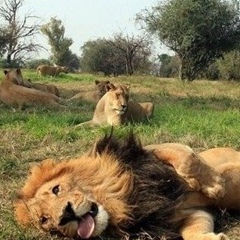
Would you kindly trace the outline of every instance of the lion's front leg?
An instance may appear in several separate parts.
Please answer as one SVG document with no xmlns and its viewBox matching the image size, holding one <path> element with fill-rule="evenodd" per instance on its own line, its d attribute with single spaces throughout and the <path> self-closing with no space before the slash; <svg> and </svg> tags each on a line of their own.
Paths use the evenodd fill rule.
<svg viewBox="0 0 240 240">
<path fill-rule="evenodd" d="M 173 166 L 178 174 L 185 179 L 191 189 L 197 191 L 201 191 L 207 196 L 213 199 L 217 199 L 223 197 L 225 194 L 225 179 L 221 177 L 221 175 L 211 167 L 198 155 L 188 146 L 176 143 L 164 143 L 166 144 L 152 145 L 146 146 L 145 149 L 149 150 L 161 161 Z"/>
<path fill-rule="evenodd" d="M 212 231 L 214 231 L 214 225 L 213 216 L 210 214 L 206 212 L 201 210 L 196 210 L 198 211 L 193 211 L 193 213 L 189 215 L 189 217 L 185 220 L 181 229 L 180 228 L 180 233 L 183 239 L 186 240 L 229 240 L 229 239 L 225 234 L 221 233 L 216 234 Z"/>
</svg>

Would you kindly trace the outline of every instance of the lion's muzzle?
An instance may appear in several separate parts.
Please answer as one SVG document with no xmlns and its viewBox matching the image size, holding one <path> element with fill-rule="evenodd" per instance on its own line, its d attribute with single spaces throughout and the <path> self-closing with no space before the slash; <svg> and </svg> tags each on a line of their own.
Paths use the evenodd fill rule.
<svg viewBox="0 0 240 240">
<path fill-rule="evenodd" d="M 76 231 L 76 235 L 80 236 L 83 239 L 87 239 L 91 237 L 95 229 L 95 221 L 94 217 L 98 214 L 98 208 L 97 204 L 93 203 L 91 205 L 91 209 L 83 215 L 81 216 L 77 216 L 74 211 L 70 202 L 68 202 L 67 205 L 63 211 L 63 214 L 58 225 L 61 227 L 62 226 L 64 226 L 71 222 L 77 222 L 78 227 L 77 227 Z"/>
</svg>

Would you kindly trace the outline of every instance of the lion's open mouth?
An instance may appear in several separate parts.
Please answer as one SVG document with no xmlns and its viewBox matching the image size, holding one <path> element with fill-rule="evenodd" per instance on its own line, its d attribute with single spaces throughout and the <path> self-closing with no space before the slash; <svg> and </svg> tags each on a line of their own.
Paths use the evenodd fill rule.
<svg viewBox="0 0 240 240">
<path fill-rule="evenodd" d="M 83 239 L 87 239 L 91 237 L 95 228 L 95 222 L 94 217 L 97 215 L 98 211 L 98 206 L 94 203 L 92 203 L 91 210 L 81 217 L 81 218 L 78 222 L 78 227 L 77 232 L 78 236 L 79 236 Z"/>
<path fill-rule="evenodd" d="M 78 223 L 78 227 L 76 231 L 76 235 L 77 235 L 82 239 L 87 239 L 91 237 L 94 231 L 95 227 L 95 217 L 98 213 L 99 210 L 97 204 L 93 203 L 91 205 L 91 209 L 83 215 L 81 216 L 77 216 L 74 211 L 70 202 L 69 201 L 64 211 L 64 213 L 60 221 L 59 226 L 63 226 L 69 223 L 70 222 L 75 221 Z"/>
</svg>

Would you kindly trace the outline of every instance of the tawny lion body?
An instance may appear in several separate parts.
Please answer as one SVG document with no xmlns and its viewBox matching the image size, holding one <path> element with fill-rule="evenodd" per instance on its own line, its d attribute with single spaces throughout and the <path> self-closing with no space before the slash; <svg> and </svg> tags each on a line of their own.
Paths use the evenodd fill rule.
<svg viewBox="0 0 240 240">
<path fill-rule="evenodd" d="M 80 237 L 82 239 L 88 239 L 94 237 L 129 237 L 143 234 L 155 238 L 182 236 L 184 240 L 228 240 L 227 236 L 223 233 L 215 234 L 213 216 L 205 207 L 218 207 L 240 210 L 240 164 L 228 162 L 212 168 L 206 166 L 208 159 L 202 164 L 203 159 L 195 154 L 189 147 L 179 144 L 168 144 L 164 146 L 160 144 L 148 146 L 144 149 L 131 133 L 129 136 L 120 140 L 111 135 L 99 140 L 87 154 L 77 159 L 57 163 L 52 160 L 46 160 L 32 169 L 30 175 L 20 193 L 19 197 L 15 202 L 15 215 L 18 222 L 25 226 L 32 224 L 48 232 L 56 231 L 70 238 Z M 207 196 L 199 189 L 195 190 L 191 188 L 182 176 L 177 174 L 180 168 L 183 173 L 191 174 L 191 170 L 196 171 L 195 167 L 187 166 L 187 171 L 183 169 L 185 164 L 190 159 L 190 164 L 204 169 L 212 175 L 220 176 L 225 182 L 222 187 L 226 189 L 222 195 Z M 201 187 L 203 179 L 197 179 Z M 215 177 L 211 177 L 210 181 L 215 181 Z M 193 177 L 199 176 L 193 172 Z M 209 181 L 210 188 L 214 187 Z"/>
<path fill-rule="evenodd" d="M 128 86 L 122 85 L 117 86 L 111 85 L 109 91 L 105 93 L 103 97 L 99 100 L 95 108 L 92 120 L 77 125 L 77 127 L 81 126 L 90 125 L 102 125 L 106 124 L 114 126 L 120 125 L 124 123 L 125 121 L 125 114 L 128 104 L 129 93 L 129 89 Z"/>
<path fill-rule="evenodd" d="M 102 97 L 109 89 L 108 86 L 110 83 L 109 81 L 102 81 L 96 80 L 95 83 L 96 88 L 97 89 L 84 92 L 80 92 L 76 94 L 72 97 L 67 100 L 68 101 L 72 102 L 81 101 L 83 100 L 86 101 L 97 103 Z"/>
<path fill-rule="evenodd" d="M 151 116 L 152 117 L 154 109 L 154 104 L 151 102 L 137 102 L 129 99 L 128 106 L 125 116 L 128 122 L 140 122 L 145 120 L 149 120 Z"/>
<path fill-rule="evenodd" d="M 5 71 L 5 77 L 1 83 L 0 90 L 0 100 L 5 103 L 9 105 L 18 106 L 20 107 L 26 105 L 42 105 L 51 107 L 61 107 L 64 106 L 60 104 L 60 98 L 59 98 L 55 95 L 50 93 L 44 92 L 32 88 L 24 87 L 26 86 L 17 85 L 15 82 L 22 77 L 21 71 L 22 70 L 19 69 L 15 70 Z"/>
<path fill-rule="evenodd" d="M 95 108 L 93 118 L 92 120 L 80 124 L 77 126 L 94 125 L 102 125 L 106 124 L 116 126 L 128 123 L 129 122 L 138 122 L 142 121 L 147 120 L 151 117 L 153 113 L 154 107 L 153 103 L 149 102 L 139 103 L 129 99 L 129 86 L 119 85 L 117 87 L 110 83 L 105 86 L 106 92 L 98 102 Z"/>
<path fill-rule="evenodd" d="M 53 84 L 46 84 L 33 82 L 29 79 L 26 81 L 24 82 L 27 82 L 30 87 L 35 89 L 38 90 L 49 93 L 53 94 L 59 97 L 60 95 L 59 89 Z"/>
<path fill-rule="evenodd" d="M 60 75 L 58 74 L 62 72 L 64 73 L 68 73 L 68 68 L 64 66 L 53 66 L 43 65 L 39 65 L 37 68 L 37 73 L 43 76 L 49 75 L 50 76 L 57 76 Z"/>
</svg>

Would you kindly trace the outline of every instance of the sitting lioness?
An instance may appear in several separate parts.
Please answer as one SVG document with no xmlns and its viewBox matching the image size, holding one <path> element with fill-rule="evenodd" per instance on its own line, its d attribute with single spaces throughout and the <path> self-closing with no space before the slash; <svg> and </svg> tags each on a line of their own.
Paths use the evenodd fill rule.
<svg viewBox="0 0 240 240">
<path fill-rule="evenodd" d="M 107 91 L 97 104 L 95 109 L 93 119 L 89 121 L 77 125 L 77 127 L 87 125 L 101 125 L 105 124 L 114 125 L 121 125 L 130 122 L 139 122 L 148 119 L 152 116 L 154 107 L 153 103 L 149 102 L 139 103 L 132 100 L 128 100 L 129 98 L 129 85 L 125 85 L 116 86 L 111 83 L 108 83 L 105 88 Z"/>
<path fill-rule="evenodd" d="M 96 106 L 92 120 L 82 123 L 76 126 L 91 125 L 100 125 L 107 124 L 115 126 L 113 125 L 120 125 L 124 123 L 125 121 L 125 117 L 124 115 L 127 109 L 129 96 L 129 86 L 122 85 L 116 86 L 115 87 L 112 83 L 109 88 L 110 88 L 108 92 L 106 92 L 104 96 L 99 100 Z"/>
<path fill-rule="evenodd" d="M 14 69 L 7 71 L 6 69 L 4 72 L 5 76 L 1 83 L 0 88 L 0 101 L 1 101 L 9 105 L 16 105 L 20 107 L 24 106 L 25 105 L 42 105 L 52 107 L 62 107 L 64 106 L 60 104 L 61 100 L 61 99 L 55 95 L 50 93 L 44 92 L 31 88 L 26 87 L 21 85 L 19 85 L 16 83 L 23 81 L 22 74 L 20 69 Z"/>
</svg>

